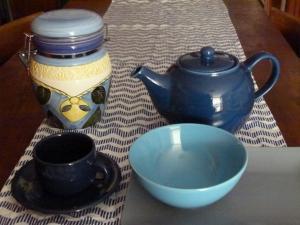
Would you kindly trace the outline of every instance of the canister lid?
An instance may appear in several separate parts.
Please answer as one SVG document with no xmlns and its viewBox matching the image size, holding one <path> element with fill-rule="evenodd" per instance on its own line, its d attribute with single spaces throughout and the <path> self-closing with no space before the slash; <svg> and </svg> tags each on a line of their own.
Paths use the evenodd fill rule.
<svg viewBox="0 0 300 225">
<path fill-rule="evenodd" d="M 32 32 L 38 35 L 49 37 L 57 38 L 68 37 L 73 37 L 90 34 L 100 30 L 103 26 L 103 21 L 101 17 L 96 13 L 91 11 L 80 9 L 58 9 L 60 10 L 55 10 L 47 12 L 39 16 L 32 22 L 31 26 Z"/>
<path fill-rule="evenodd" d="M 238 59 L 234 56 L 224 52 L 220 52 L 216 51 L 211 47 L 207 46 L 208 47 L 203 47 L 200 51 L 196 52 L 189 53 L 184 55 L 179 58 L 178 62 L 181 67 L 192 72 L 200 74 L 205 74 L 210 75 L 223 72 L 228 70 L 234 67 L 238 64 Z"/>
</svg>

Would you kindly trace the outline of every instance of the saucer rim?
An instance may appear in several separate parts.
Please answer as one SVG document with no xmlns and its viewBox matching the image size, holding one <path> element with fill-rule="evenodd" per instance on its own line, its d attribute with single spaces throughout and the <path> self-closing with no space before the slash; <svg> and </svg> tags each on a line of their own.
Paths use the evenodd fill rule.
<svg viewBox="0 0 300 225">
<path fill-rule="evenodd" d="M 121 178 L 121 172 L 120 168 L 116 162 L 108 155 L 101 152 L 97 152 L 96 155 L 96 160 L 99 160 L 100 158 L 104 158 L 108 160 L 115 175 L 113 180 L 109 186 L 112 187 L 109 191 L 104 194 L 98 199 L 82 205 L 71 208 L 57 210 L 59 209 L 51 209 L 43 207 L 37 206 L 35 204 L 31 204 L 32 202 L 33 201 L 29 201 L 25 198 L 20 199 L 15 196 L 19 196 L 16 193 L 17 182 L 21 176 L 22 173 L 29 165 L 34 163 L 34 159 L 30 160 L 23 165 L 19 170 L 17 170 L 12 180 L 11 185 L 11 190 L 12 196 L 19 204 L 27 209 L 47 214 L 68 214 L 76 212 L 79 212 L 85 209 L 90 208 L 102 202 L 118 190 L 120 186 Z M 65 199 L 74 197 L 75 196 L 71 196 L 69 197 L 65 197 Z M 84 190 L 78 193 L 78 194 L 82 193 L 86 190 Z"/>
</svg>

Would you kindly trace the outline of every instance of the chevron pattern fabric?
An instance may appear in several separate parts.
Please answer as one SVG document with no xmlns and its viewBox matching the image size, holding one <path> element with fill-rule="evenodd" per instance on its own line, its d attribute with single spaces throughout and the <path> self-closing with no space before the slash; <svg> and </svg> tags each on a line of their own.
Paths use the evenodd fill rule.
<svg viewBox="0 0 300 225">
<path fill-rule="evenodd" d="M 234 28 L 229 17 L 227 9 L 221 0 L 114 0 L 104 19 L 109 28 L 109 41 L 105 44 L 112 60 L 113 76 L 107 108 L 102 120 L 94 126 L 86 129 L 74 131 L 85 133 L 94 139 L 98 151 L 108 154 L 117 162 L 121 169 L 122 177 L 120 190 L 102 203 L 79 212 L 66 215 L 48 215 L 29 210 L 17 203 L 11 194 L 10 185 L 15 172 L 27 162 L 32 159 L 32 149 L 39 140 L 47 136 L 62 131 L 51 127 L 44 121 L 37 130 L 35 136 L 6 182 L 0 194 L 0 224 L 7 225 L 17 224 L 21 225 L 42 225 L 46 224 L 53 225 L 63 224 L 68 225 L 119 225 L 125 200 L 126 191 L 131 175 L 131 170 L 128 160 L 128 151 L 133 141 L 141 135 L 151 129 L 168 124 L 158 113 L 152 103 L 147 91 L 141 82 L 130 77 L 131 71 L 138 65 L 143 64 L 160 73 L 164 73 L 167 69 L 181 54 L 193 51 L 198 51 L 201 47 L 209 45 L 220 51 L 225 51 L 237 56 L 241 61 L 245 60 L 245 56 Z M 256 101 L 252 112 L 246 124 L 235 134 L 245 145 L 258 146 L 285 146 L 286 144 L 273 116 L 263 98 Z"/>
</svg>

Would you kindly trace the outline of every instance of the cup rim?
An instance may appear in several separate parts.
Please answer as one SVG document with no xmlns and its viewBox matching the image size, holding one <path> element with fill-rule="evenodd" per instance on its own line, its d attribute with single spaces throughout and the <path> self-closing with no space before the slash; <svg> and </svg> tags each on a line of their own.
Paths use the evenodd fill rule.
<svg viewBox="0 0 300 225">
<path fill-rule="evenodd" d="M 62 133 L 58 133 L 50 135 L 42 139 L 34 146 L 33 151 L 33 159 L 40 163 L 44 164 L 45 165 L 58 166 L 56 167 L 63 166 L 70 166 L 78 163 L 85 160 L 87 158 L 92 154 L 96 153 L 95 143 L 92 138 L 88 136 L 89 135 L 83 133 L 69 132 L 60 132 Z M 82 157 L 74 161 L 63 163 L 53 163 L 45 161 L 41 159 L 37 155 L 37 148 L 41 145 L 46 141 L 53 138 L 64 136 L 66 136 L 67 135 L 75 135 L 83 137 L 90 141 L 92 143 L 92 147 L 88 153 Z"/>
</svg>

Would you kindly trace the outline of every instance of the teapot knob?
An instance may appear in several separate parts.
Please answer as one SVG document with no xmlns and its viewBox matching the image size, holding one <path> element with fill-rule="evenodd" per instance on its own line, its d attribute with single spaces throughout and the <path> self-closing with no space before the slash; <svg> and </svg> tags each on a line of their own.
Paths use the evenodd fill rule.
<svg viewBox="0 0 300 225">
<path fill-rule="evenodd" d="M 202 62 L 206 65 L 212 63 L 214 60 L 214 56 L 215 52 L 214 48 L 207 46 L 208 47 L 204 47 L 200 50 L 200 54 Z"/>
</svg>

